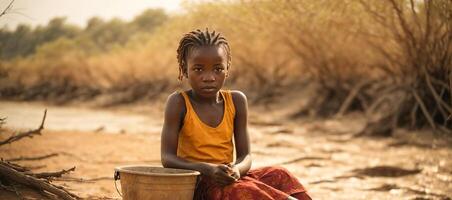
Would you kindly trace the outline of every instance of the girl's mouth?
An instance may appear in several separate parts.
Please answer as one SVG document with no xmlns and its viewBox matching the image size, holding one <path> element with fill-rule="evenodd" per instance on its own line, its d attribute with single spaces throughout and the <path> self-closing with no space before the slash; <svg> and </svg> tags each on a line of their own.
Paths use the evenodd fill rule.
<svg viewBox="0 0 452 200">
<path fill-rule="evenodd" d="M 216 88 L 214 87 L 205 87 L 201 88 L 203 91 L 208 92 L 212 92 L 216 91 Z"/>
</svg>

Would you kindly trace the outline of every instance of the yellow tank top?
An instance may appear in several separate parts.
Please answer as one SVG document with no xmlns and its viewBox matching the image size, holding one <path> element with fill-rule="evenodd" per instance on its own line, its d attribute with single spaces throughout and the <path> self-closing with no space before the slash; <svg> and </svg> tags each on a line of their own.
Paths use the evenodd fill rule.
<svg viewBox="0 0 452 200">
<path fill-rule="evenodd" d="M 232 139 L 233 137 L 234 123 L 235 109 L 230 91 L 219 90 L 224 100 L 224 112 L 222 120 L 217 127 L 212 127 L 201 121 L 193 108 L 189 98 L 186 92 L 181 92 L 185 100 L 186 112 L 184 119 L 183 125 L 179 133 L 178 140 L 177 156 L 190 161 L 214 163 L 217 164 L 222 164 L 231 163 L 233 160 L 233 143 Z"/>
</svg>

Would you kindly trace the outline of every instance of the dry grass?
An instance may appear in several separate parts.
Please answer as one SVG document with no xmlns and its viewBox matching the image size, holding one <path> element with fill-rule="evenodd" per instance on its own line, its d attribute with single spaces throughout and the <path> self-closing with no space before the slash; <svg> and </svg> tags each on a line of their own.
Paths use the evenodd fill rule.
<svg viewBox="0 0 452 200">
<path fill-rule="evenodd" d="M 244 90 L 254 103 L 271 103 L 277 101 L 279 96 L 303 87 L 307 83 L 315 85 L 316 91 L 307 105 L 296 112 L 293 116 L 340 116 L 351 110 L 360 110 L 368 114 L 370 128 L 375 121 L 379 128 L 382 124 L 391 124 L 380 130 L 367 129 L 366 133 L 391 133 L 393 127 L 400 125 L 418 128 L 427 125 L 447 132 L 451 125 L 449 118 L 452 113 L 451 104 L 451 81 L 450 74 L 452 52 L 451 9 L 450 0 L 429 1 L 392 0 L 376 1 L 349 0 L 344 2 L 308 0 L 278 1 L 230 1 L 210 3 L 201 3 L 187 6 L 187 13 L 172 17 L 152 34 L 134 37 L 125 44 L 102 54 L 86 55 L 77 45 L 76 41 L 61 39 L 40 47 L 35 55 L 25 58 L 2 62 L 0 72 L 8 75 L 0 80 L 1 98 L 15 98 L 27 100 L 42 99 L 64 102 L 75 100 L 88 100 L 105 95 L 113 97 L 106 105 L 154 99 L 161 94 L 166 94 L 182 86 L 176 80 L 177 67 L 175 50 L 182 34 L 194 29 L 207 27 L 222 32 L 230 42 L 233 60 L 232 71 L 227 87 Z"/>
</svg>

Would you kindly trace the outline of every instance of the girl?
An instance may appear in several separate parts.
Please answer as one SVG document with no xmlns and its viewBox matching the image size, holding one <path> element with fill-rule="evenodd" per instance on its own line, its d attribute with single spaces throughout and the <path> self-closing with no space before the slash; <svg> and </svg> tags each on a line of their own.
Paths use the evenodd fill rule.
<svg viewBox="0 0 452 200">
<path fill-rule="evenodd" d="M 233 200 L 246 199 L 256 199 L 260 200 L 273 199 L 281 200 L 290 199 L 299 199 L 306 200 L 311 199 L 297 179 L 285 169 L 281 167 L 267 167 L 251 170 L 250 140 L 247 130 L 247 114 L 248 110 L 246 97 L 241 91 L 233 91 L 221 90 L 229 73 L 231 62 L 231 54 L 227 40 L 222 36 L 214 31 L 210 33 L 206 28 L 205 32 L 197 30 L 184 35 L 180 42 L 177 52 L 179 67 L 179 80 L 186 78 L 191 88 L 190 90 L 171 94 L 167 99 L 161 143 L 161 158 L 163 167 L 189 169 L 202 172 L 195 193 L 195 199 L 229 199 Z M 234 149 L 237 156 L 234 160 Z"/>
</svg>

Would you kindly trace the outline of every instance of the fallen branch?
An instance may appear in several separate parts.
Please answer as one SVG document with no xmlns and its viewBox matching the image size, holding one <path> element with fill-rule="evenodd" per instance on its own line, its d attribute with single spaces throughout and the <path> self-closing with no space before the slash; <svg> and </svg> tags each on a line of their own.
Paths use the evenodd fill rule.
<svg viewBox="0 0 452 200">
<path fill-rule="evenodd" d="M 50 182 L 52 178 L 58 178 L 65 174 L 75 170 L 75 166 L 69 169 L 64 169 L 60 171 L 52 172 L 33 173 L 30 169 L 32 167 L 25 167 L 6 161 L 2 158 L 0 161 L 0 174 L 1 180 L 6 180 L 10 185 L 15 191 L 19 198 L 26 199 L 26 197 L 23 197 L 15 187 L 16 184 L 32 188 L 44 196 L 51 199 L 59 199 L 70 200 L 81 199 L 77 195 L 67 191 L 64 187 L 52 184 Z M 40 135 L 44 127 L 47 111 L 45 109 L 41 125 L 37 129 L 17 134 L 1 142 L 0 145 L 11 143 L 26 137 L 32 137 L 35 135 Z M 8 161 L 39 160 L 60 155 L 57 153 L 53 153 L 42 156 L 34 157 L 21 157 L 10 159 Z M 7 190 L 7 186 L 5 186 L 0 183 L 0 188 Z M 0 118 L 0 125 L 4 123 L 5 118 Z M 46 167 L 45 166 L 38 166 L 40 167 Z"/>
<path fill-rule="evenodd" d="M 21 172 L 25 172 L 31 170 L 26 167 L 21 166 L 13 163 L 9 163 L 11 162 L 1 160 L 1 164 L 2 164 L 17 171 Z"/>
<path fill-rule="evenodd" d="M 15 192 L 14 188 L 12 186 L 8 186 L 3 184 L 0 182 L 0 189 L 7 190 L 5 191 Z"/>
<path fill-rule="evenodd" d="M 40 191 L 45 191 L 56 195 L 62 199 L 67 200 L 72 200 L 81 199 L 78 196 L 69 192 L 65 189 L 60 186 L 54 185 L 46 181 L 20 172 L 8 167 L 8 165 L 4 165 L 4 161 L 0 162 L 0 175 L 3 177 L 7 178 L 7 179 L 18 183 L 24 185 L 34 188 Z"/>
<path fill-rule="evenodd" d="M 75 166 L 71 168 L 66 170 L 65 169 L 58 171 L 54 172 L 50 172 L 34 173 L 25 173 L 28 175 L 35 176 L 33 177 L 39 178 L 43 178 L 48 179 L 57 177 L 61 177 L 64 174 L 66 174 L 70 172 L 75 170 L 76 167 Z"/>
<path fill-rule="evenodd" d="M 12 185 L 13 190 L 19 199 L 24 200 L 26 199 L 19 191 L 16 187 L 15 185 Z"/>
<path fill-rule="evenodd" d="M 26 137 L 30 137 L 31 138 L 35 135 L 41 135 L 41 132 L 44 128 L 44 124 L 46 117 L 47 109 L 46 111 L 45 109 L 44 114 L 40 127 L 36 129 L 21 133 L 18 134 L 10 137 L 5 140 L 0 142 L 0 146 L 2 145 L 11 143 L 17 141 Z"/>
</svg>

